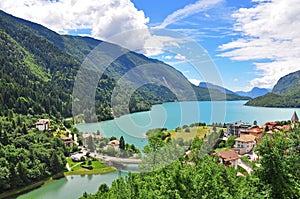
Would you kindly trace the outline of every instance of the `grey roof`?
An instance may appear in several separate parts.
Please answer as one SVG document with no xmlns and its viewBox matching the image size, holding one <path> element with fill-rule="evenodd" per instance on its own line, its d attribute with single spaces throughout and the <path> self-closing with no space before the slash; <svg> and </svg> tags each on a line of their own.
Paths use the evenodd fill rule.
<svg viewBox="0 0 300 199">
<path fill-rule="evenodd" d="M 231 124 L 228 125 L 230 125 L 238 127 L 249 127 L 252 125 L 246 122 L 239 121 Z"/>
<path fill-rule="evenodd" d="M 299 122 L 299 119 L 297 115 L 296 111 L 295 111 L 291 119 L 291 122 Z"/>
</svg>

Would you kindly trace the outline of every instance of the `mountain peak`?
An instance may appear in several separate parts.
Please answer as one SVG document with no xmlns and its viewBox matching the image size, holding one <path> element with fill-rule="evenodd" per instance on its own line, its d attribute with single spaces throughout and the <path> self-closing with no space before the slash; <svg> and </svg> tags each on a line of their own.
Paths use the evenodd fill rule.
<svg viewBox="0 0 300 199">
<path fill-rule="evenodd" d="M 246 92 L 244 91 L 240 91 L 234 92 L 237 94 L 241 96 L 247 96 L 253 98 L 254 98 L 267 94 L 269 91 L 270 93 L 270 90 L 265 88 L 253 87 L 250 91 Z"/>
</svg>

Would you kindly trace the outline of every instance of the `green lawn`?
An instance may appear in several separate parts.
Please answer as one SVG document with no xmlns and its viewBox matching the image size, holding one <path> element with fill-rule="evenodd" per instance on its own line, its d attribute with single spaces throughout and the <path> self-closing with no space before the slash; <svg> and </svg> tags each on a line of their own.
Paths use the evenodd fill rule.
<svg viewBox="0 0 300 199">
<path fill-rule="evenodd" d="M 108 173 L 116 170 L 117 169 L 113 167 L 109 167 L 106 165 L 97 160 L 96 161 L 92 161 L 92 163 L 93 169 L 91 170 L 84 168 L 81 167 L 81 164 L 78 164 L 78 162 L 73 162 L 71 167 L 72 169 L 71 171 L 65 172 L 65 175 L 82 175 L 86 174 L 88 175 L 95 174 L 99 174 Z M 70 165 L 69 161 L 71 160 L 68 160 L 69 165 Z M 86 164 L 87 166 L 87 163 Z M 77 166 L 74 166 L 75 165 Z"/>
<path fill-rule="evenodd" d="M 183 138 L 185 141 L 194 139 L 197 135 L 200 138 L 204 137 L 205 134 L 213 132 L 212 127 L 208 126 L 201 126 L 199 127 L 189 127 L 190 132 L 186 132 L 186 129 L 178 130 L 177 132 L 173 130 L 170 130 L 171 136 L 172 139 Z M 221 128 L 217 128 L 217 131 L 221 130 Z"/>
<path fill-rule="evenodd" d="M 67 163 L 68 163 L 70 167 L 72 167 L 78 163 L 79 162 L 73 162 L 71 158 L 68 157 L 67 159 Z"/>
</svg>

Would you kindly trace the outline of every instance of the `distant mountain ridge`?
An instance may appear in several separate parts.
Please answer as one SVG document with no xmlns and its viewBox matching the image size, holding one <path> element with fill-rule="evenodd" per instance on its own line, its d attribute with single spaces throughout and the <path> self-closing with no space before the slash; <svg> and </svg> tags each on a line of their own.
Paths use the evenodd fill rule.
<svg viewBox="0 0 300 199">
<path fill-rule="evenodd" d="M 207 82 L 201 82 L 199 83 L 199 87 L 201 87 L 206 88 L 220 90 L 218 91 L 225 92 L 227 94 L 236 94 L 236 93 L 228 89 L 221 86 L 217 85 Z"/>
<path fill-rule="evenodd" d="M 275 86 L 273 88 L 272 92 L 262 96 L 250 100 L 245 104 L 251 106 L 273 107 L 295 107 L 299 108 L 300 106 L 300 70 L 295 72 L 294 72 L 287 75 L 279 79 Z"/>
<path fill-rule="evenodd" d="M 247 92 L 243 91 L 238 91 L 234 93 L 237 94 L 241 96 L 245 96 L 249 97 L 254 98 L 264 95 L 272 91 L 270 89 L 262 88 L 255 87 L 253 88 L 252 89 L 252 90 Z"/>
</svg>

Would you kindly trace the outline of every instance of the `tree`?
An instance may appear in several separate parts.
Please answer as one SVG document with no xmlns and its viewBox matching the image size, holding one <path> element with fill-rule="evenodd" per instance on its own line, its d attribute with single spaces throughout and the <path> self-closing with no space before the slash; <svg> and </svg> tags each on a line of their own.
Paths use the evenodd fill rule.
<svg viewBox="0 0 300 199">
<path fill-rule="evenodd" d="M 266 124 L 264 131 L 264 132 L 268 132 L 269 130 L 268 124 L 267 126 Z"/>
<path fill-rule="evenodd" d="M 110 141 L 118 139 L 114 136 L 111 136 L 110 139 Z"/>
<path fill-rule="evenodd" d="M 0 158 L 0 193 L 5 190 L 10 188 L 10 175 L 11 173 L 9 169 L 9 165 L 8 161 L 4 158 L 2 158 L 4 157 Z"/>
<path fill-rule="evenodd" d="M 50 159 L 50 168 L 52 173 L 55 174 L 63 171 L 64 169 L 64 163 L 57 153 L 58 152 L 54 151 L 51 156 Z"/>
<path fill-rule="evenodd" d="M 263 139 L 258 145 L 256 149 L 261 157 L 260 162 L 261 166 L 255 170 L 254 174 L 258 176 L 261 181 L 265 184 L 271 187 L 271 194 L 273 198 L 300 198 L 300 186 L 299 182 L 300 176 L 299 168 L 300 164 L 300 159 L 299 154 L 300 150 L 299 148 L 300 130 L 295 132 L 290 132 L 286 134 L 281 133 L 273 134 L 272 139 L 266 135 Z"/>
<path fill-rule="evenodd" d="M 22 134 L 24 135 L 28 133 L 27 128 L 25 124 L 25 122 L 22 127 Z"/>
<path fill-rule="evenodd" d="M 235 143 L 235 139 L 238 137 L 234 136 L 230 136 L 227 140 L 225 144 L 226 147 L 232 148 L 233 147 Z"/>
<path fill-rule="evenodd" d="M 98 190 L 98 192 L 103 193 L 101 194 L 108 192 L 109 190 L 109 188 L 107 184 L 101 184 Z"/>
<path fill-rule="evenodd" d="M 254 120 L 253 125 L 257 126 L 257 122 L 258 121 Z"/>
<path fill-rule="evenodd" d="M 91 134 L 88 138 L 87 142 L 87 146 L 88 150 L 91 150 L 89 151 L 94 152 L 96 148 L 95 147 L 94 141 L 92 136 Z"/>
<path fill-rule="evenodd" d="M 124 136 L 121 136 L 119 142 L 119 148 L 123 150 L 125 150 L 125 141 L 123 137 Z"/>
</svg>

